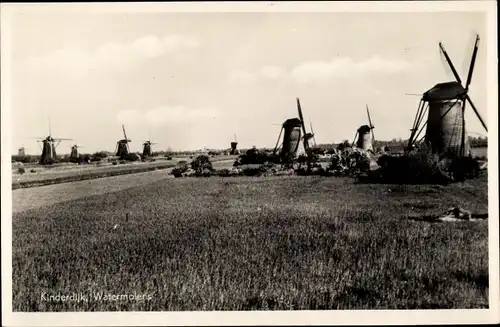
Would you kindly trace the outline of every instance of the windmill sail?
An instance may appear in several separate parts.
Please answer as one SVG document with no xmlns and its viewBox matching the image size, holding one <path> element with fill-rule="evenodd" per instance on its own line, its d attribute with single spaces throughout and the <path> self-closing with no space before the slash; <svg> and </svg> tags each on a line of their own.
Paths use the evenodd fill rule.
<svg viewBox="0 0 500 327">
<path fill-rule="evenodd" d="M 414 143 L 418 142 L 421 134 L 425 127 L 425 142 L 430 145 L 432 152 L 441 155 L 463 156 L 467 154 L 469 146 L 466 134 L 465 121 L 465 111 L 466 105 L 468 102 L 485 129 L 487 131 L 486 125 L 474 105 L 468 94 L 469 88 L 471 82 L 478 49 L 479 39 L 478 35 L 475 42 L 466 82 L 465 87 L 463 86 L 462 81 L 450 57 L 440 41 L 439 48 L 455 78 L 455 81 L 438 84 L 423 94 L 415 119 L 408 145 L 408 150 L 412 149 Z M 428 116 L 427 121 L 421 125 L 423 115 L 428 111 Z"/>
</svg>

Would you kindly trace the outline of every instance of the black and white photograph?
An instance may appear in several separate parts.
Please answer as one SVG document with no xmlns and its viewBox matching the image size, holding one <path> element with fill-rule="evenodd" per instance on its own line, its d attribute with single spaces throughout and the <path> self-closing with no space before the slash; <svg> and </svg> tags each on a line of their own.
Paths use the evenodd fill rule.
<svg viewBox="0 0 500 327">
<path fill-rule="evenodd" d="M 2 188 L 2 306 L 4 326 L 136 325 L 251 324 L 495 323 L 499 323 L 498 206 L 498 74 L 496 1 L 396 2 L 338 2 L 84 3 L 2 4 L 1 54 Z"/>
</svg>

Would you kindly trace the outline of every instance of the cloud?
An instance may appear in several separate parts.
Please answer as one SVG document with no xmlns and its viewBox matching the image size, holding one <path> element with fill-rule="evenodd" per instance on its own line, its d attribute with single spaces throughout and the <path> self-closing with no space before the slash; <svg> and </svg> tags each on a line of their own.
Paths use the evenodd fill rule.
<svg viewBox="0 0 500 327">
<path fill-rule="evenodd" d="M 33 70 L 47 69 L 52 72 L 56 71 L 68 74 L 72 77 L 84 77 L 93 71 L 106 71 L 121 72 L 133 69 L 144 60 L 162 56 L 172 52 L 187 49 L 199 47 L 200 43 L 197 40 L 186 36 L 173 35 L 161 38 L 154 36 L 147 36 L 137 39 L 130 43 L 126 44 L 113 42 L 105 44 L 93 51 L 88 51 L 78 48 L 64 48 L 44 56 L 30 59 L 27 64 Z"/>
<path fill-rule="evenodd" d="M 392 74 L 406 71 L 412 68 L 412 64 L 406 61 L 397 59 L 393 60 L 385 59 L 378 56 L 374 56 L 370 58 L 360 61 L 355 61 L 350 58 L 335 58 L 329 61 L 324 61 L 306 62 L 294 68 L 291 72 L 291 77 L 296 81 L 300 83 L 305 82 L 319 82 L 335 78 L 353 78 L 375 73 L 380 74 Z"/>
<path fill-rule="evenodd" d="M 187 108 L 183 106 L 160 106 L 144 112 L 136 110 L 124 110 L 119 112 L 116 117 L 120 123 L 130 125 L 139 125 L 144 124 L 157 126 L 172 123 L 182 123 L 199 121 L 201 119 L 213 118 L 218 116 L 219 114 L 217 110 L 210 108 Z"/>
<path fill-rule="evenodd" d="M 247 70 L 237 70 L 230 74 L 229 79 L 230 82 L 245 83 L 250 83 L 255 81 L 260 78 L 269 79 L 276 79 L 285 76 L 286 71 L 280 67 L 275 65 L 267 66 L 262 68 L 262 69 L 255 73 L 250 72 Z"/>
<path fill-rule="evenodd" d="M 357 78 L 366 76 L 370 74 L 393 74 L 407 71 L 413 68 L 416 64 L 403 60 L 395 59 L 391 60 L 382 58 L 378 56 L 374 56 L 364 60 L 356 61 L 348 57 L 341 58 L 337 57 L 329 61 L 314 61 L 302 63 L 288 71 L 283 68 L 276 65 L 266 66 L 255 72 L 250 72 L 245 70 L 237 71 L 230 76 L 230 81 L 243 82 L 247 83 L 256 81 L 259 79 L 272 79 L 285 78 L 299 83 L 320 82 L 330 81 L 335 78 Z"/>
</svg>

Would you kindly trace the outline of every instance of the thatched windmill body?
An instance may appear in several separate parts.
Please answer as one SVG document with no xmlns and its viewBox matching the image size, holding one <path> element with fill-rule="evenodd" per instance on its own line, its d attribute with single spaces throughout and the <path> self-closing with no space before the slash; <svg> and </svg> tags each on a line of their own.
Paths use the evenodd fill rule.
<svg viewBox="0 0 500 327">
<path fill-rule="evenodd" d="M 441 42 L 439 43 L 440 49 L 452 71 L 456 80 L 451 82 L 439 83 L 423 94 L 415 118 L 408 144 L 407 151 L 412 150 L 416 144 L 423 140 L 430 148 L 433 154 L 449 157 L 462 157 L 467 155 L 469 151 L 469 147 L 465 124 L 465 112 L 466 104 L 469 103 L 478 118 L 487 132 L 487 127 L 468 94 L 478 49 L 479 39 L 477 35 L 465 87 L 462 85 L 462 81 Z M 427 121 L 423 123 L 424 117 L 427 112 Z M 425 133 L 424 137 L 420 138 L 422 133 L 425 127 Z"/>
<path fill-rule="evenodd" d="M 373 151 L 373 141 L 375 140 L 374 133 L 374 127 L 372 123 L 370 114 L 368 106 L 366 106 L 367 113 L 369 125 L 363 125 L 358 128 L 355 136 L 356 144 L 355 142 L 356 147 L 365 151 Z"/>
<path fill-rule="evenodd" d="M 18 150 L 18 156 L 23 157 L 25 156 L 25 149 L 24 147 L 20 147 Z"/>
<path fill-rule="evenodd" d="M 307 133 L 301 107 L 299 98 L 296 98 L 299 118 L 295 118 L 287 119 L 283 124 L 273 153 L 275 154 L 279 152 L 280 159 L 284 162 L 288 162 L 296 156 L 301 142 L 302 140 L 306 154 L 308 154 L 311 148 L 309 143 L 314 137 L 314 133 Z M 283 133 L 283 138 L 281 144 L 279 143 L 281 139 Z"/>
<path fill-rule="evenodd" d="M 123 133 L 124 135 L 124 139 L 119 140 L 117 143 L 115 151 L 117 156 L 123 159 L 129 155 L 130 153 L 129 142 L 131 142 L 131 140 L 127 138 L 126 132 L 123 124 L 122 126 Z"/>
</svg>

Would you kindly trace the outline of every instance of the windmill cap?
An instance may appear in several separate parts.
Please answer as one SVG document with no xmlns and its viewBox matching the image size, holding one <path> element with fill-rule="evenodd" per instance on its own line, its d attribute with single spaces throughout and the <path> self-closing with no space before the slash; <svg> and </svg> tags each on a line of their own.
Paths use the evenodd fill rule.
<svg viewBox="0 0 500 327">
<path fill-rule="evenodd" d="M 370 126 L 366 125 L 363 125 L 358 128 L 358 132 L 362 134 L 364 133 L 368 133 L 371 129 Z"/>
<path fill-rule="evenodd" d="M 283 124 L 283 126 L 302 126 L 302 123 L 300 119 L 296 118 L 290 118 L 292 119 L 287 119 Z"/>
<path fill-rule="evenodd" d="M 466 93 L 466 91 L 460 83 L 454 81 L 452 82 L 440 83 L 435 85 L 434 87 L 427 91 L 423 95 L 423 100 L 428 102 L 437 101 L 441 101 L 458 99 L 463 98 Z"/>
</svg>

